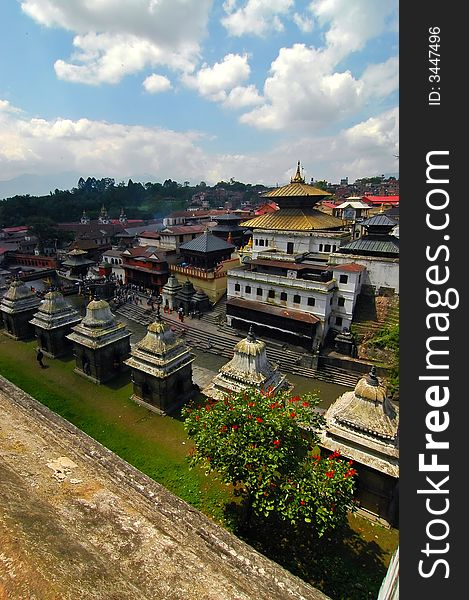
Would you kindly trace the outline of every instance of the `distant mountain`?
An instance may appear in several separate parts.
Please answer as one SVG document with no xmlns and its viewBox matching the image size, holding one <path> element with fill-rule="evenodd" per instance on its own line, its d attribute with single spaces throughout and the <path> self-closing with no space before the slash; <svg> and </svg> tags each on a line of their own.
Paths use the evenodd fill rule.
<svg viewBox="0 0 469 600">
<path fill-rule="evenodd" d="M 48 195 L 50 191 L 54 192 L 55 189 L 64 190 L 68 190 L 76 186 L 81 174 L 73 172 L 65 172 L 51 175 L 41 175 L 25 174 L 9 180 L 0 181 L 0 200 L 17 195 L 26 195 L 37 196 Z"/>
</svg>

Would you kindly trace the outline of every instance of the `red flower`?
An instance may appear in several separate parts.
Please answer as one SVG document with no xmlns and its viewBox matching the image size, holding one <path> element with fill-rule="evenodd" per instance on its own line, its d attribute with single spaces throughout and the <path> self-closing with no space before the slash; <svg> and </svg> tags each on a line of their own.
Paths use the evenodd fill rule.
<svg viewBox="0 0 469 600">
<path fill-rule="evenodd" d="M 289 401 L 290 403 L 299 402 L 301 400 L 300 396 L 296 396 L 292 397 Z"/>
<path fill-rule="evenodd" d="M 196 415 L 196 421 L 199 421 L 200 420 L 200 416 L 198 415 Z"/>
<path fill-rule="evenodd" d="M 263 419 L 259 417 L 256 418 L 257 422 L 262 423 L 263 421 Z"/>
<path fill-rule="evenodd" d="M 276 446 L 278 448 L 280 444 L 280 441 L 277 439 L 273 441 L 274 446 Z"/>
<path fill-rule="evenodd" d="M 305 505 L 306 504 L 305 501 L 301 500 L 300 503 L 301 505 Z"/>
<path fill-rule="evenodd" d="M 233 425 L 232 428 L 232 430 L 237 430 L 238 429 L 238 425 Z"/>
<path fill-rule="evenodd" d="M 355 461 L 352 460 L 348 461 L 349 466 L 350 465 L 353 465 L 355 463 L 353 462 Z"/>
<path fill-rule="evenodd" d="M 331 478 L 333 478 L 335 473 L 335 471 L 333 470 L 331 471 L 326 472 L 326 477 Z"/>
<path fill-rule="evenodd" d="M 256 404 L 255 402 L 249 402 L 248 405 L 249 407 L 253 407 L 257 405 Z"/>
<path fill-rule="evenodd" d="M 296 413 L 295 412 L 291 412 L 290 415 L 291 418 L 295 418 L 296 417 Z"/>
<path fill-rule="evenodd" d="M 247 415 L 248 420 L 249 419 L 252 419 L 253 418 L 252 415 Z"/>
<path fill-rule="evenodd" d="M 220 433 L 223 433 L 227 431 L 227 426 L 225 425 L 223 425 L 220 430 Z"/>
<path fill-rule="evenodd" d="M 303 408 L 304 407 L 308 407 L 310 406 L 309 402 L 306 401 L 302 403 Z"/>
</svg>

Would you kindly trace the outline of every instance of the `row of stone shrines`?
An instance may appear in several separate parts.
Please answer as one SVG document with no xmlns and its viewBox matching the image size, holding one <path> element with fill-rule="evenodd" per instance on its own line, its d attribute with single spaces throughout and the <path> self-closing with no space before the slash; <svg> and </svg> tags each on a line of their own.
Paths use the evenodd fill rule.
<svg viewBox="0 0 469 600">
<path fill-rule="evenodd" d="M 149 326 L 145 337 L 131 348 L 130 343 L 131 333 L 117 320 L 104 300 L 93 300 L 88 304 L 85 317 L 81 319 L 77 311 L 68 305 L 59 291 L 48 292 L 42 303 L 24 283 L 15 281 L 10 287 L 0 304 L 6 334 L 16 339 L 31 338 L 34 330 L 39 343 L 44 352 L 53 357 L 65 354 L 72 344 L 76 360 L 75 372 L 96 383 L 105 383 L 127 366 L 132 372 L 133 400 L 164 414 L 172 414 L 189 400 L 195 391 L 192 379 L 192 364 L 195 358 L 184 342 L 159 318 Z M 326 425 L 321 434 L 321 446 L 329 452 L 340 451 L 345 457 L 354 460 L 359 470 L 359 499 L 362 506 L 396 525 L 399 445 L 399 416 L 397 408 L 387 399 L 386 390 L 373 371 L 360 379 L 355 389 L 342 395 L 330 406 L 325 415 Z M 233 359 L 223 366 L 202 393 L 213 400 L 223 399 L 225 394 L 236 393 L 250 387 L 274 393 L 284 390 L 290 392 L 293 387 L 279 370 L 278 365 L 268 362 L 265 343 L 257 339 L 251 329 L 246 338 L 235 345 Z"/>
</svg>

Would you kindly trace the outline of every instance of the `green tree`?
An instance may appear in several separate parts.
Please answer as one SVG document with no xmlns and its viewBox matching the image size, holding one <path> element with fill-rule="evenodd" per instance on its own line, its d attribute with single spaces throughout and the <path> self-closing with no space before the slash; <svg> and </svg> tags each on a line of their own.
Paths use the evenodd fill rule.
<svg viewBox="0 0 469 600">
<path fill-rule="evenodd" d="M 247 524 L 253 514 L 268 516 L 273 512 L 293 524 L 301 521 L 311 523 L 318 536 L 344 522 L 348 512 L 353 506 L 354 470 L 349 462 L 342 460 L 338 453 L 322 458 L 316 445 L 318 441 L 317 431 L 323 424 L 323 419 L 314 409 L 320 399 L 311 394 L 300 397 L 282 393 L 274 396 L 251 389 L 199 407 L 187 406 L 183 409 L 184 425 L 195 446 L 189 457 L 191 466 L 201 465 L 209 472 L 216 471 L 225 483 L 234 485 L 245 498 Z"/>
</svg>

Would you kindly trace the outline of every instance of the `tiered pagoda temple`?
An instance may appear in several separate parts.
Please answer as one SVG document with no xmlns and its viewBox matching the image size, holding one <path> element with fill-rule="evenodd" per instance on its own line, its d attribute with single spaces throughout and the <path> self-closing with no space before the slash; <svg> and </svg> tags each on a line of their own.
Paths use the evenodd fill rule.
<svg viewBox="0 0 469 600">
<path fill-rule="evenodd" d="M 124 363 L 132 369 L 133 393 L 131 399 L 152 409 L 162 414 L 171 414 L 175 412 L 191 398 L 195 392 L 195 387 L 192 381 L 192 364 L 195 358 L 182 339 L 178 338 L 168 325 L 164 323 L 158 313 L 157 320 L 149 325 L 146 336 L 132 347 L 131 356 Z"/>
<path fill-rule="evenodd" d="M 103 300 L 93 300 L 88 304 L 85 316 L 80 323 L 72 328 L 72 333 L 66 336 L 73 343 L 76 362 L 75 372 L 87 378 L 96 383 L 104 383 L 118 374 L 122 369 L 123 361 L 130 355 L 130 339 L 131 333 L 123 323 L 117 321 L 115 315 L 111 312 L 109 304 Z"/>
<path fill-rule="evenodd" d="M 251 327 L 246 338 L 237 343 L 234 349 L 234 358 L 222 367 L 212 381 L 202 392 L 206 396 L 217 401 L 223 399 L 227 395 L 240 392 L 249 388 L 254 388 L 265 392 L 270 389 L 272 394 L 282 391 L 291 391 L 294 387 L 278 369 L 278 365 L 269 362 L 266 355 L 266 347 L 264 342 L 256 338 Z"/>
<path fill-rule="evenodd" d="M 245 228 L 240 226 L 240 222 L 244 219 L 244 215 L 229 213 L 231 214 L 219 215 L 213 216 L 217 223 L 211 230 L 215 236 L 223 239 L 229 243 L 233 243 L 238 248 L 244 245 L 247 240 L 246 232 Z"/>
<path fill-rule="evenodd" d="M 22 280 L 14 280 L 0 302 L 0 312 L 3 319 L 4 327 L 4 333 L 10 337 L 18 340 L 25 339 L 29 339 L 34 337 L 34 329 L 30 321 L 40 305 L 41 301 L 33 291 Z"/>
<path fill-rule="evenodd" d="M 330 406 L 325 415 L 326 425 L 321 437 L 320 445 L 331 452 L 338 451 L 345 457 L 351 459 L 355 462 L 359 477 L 358 498 L 361 506 L 395 525 L 397 520 L 399 464 L 399 415 L 397 407 L 387 398 L 386 389 L 376 375 L 376 370 L 374 366 L 368 375 L 359 380 L 354 391 L 347 392 L 341 396 Z"/>
<path fill-rule="evenodd" d="M 94 260 L 89 259 L 86 251 L 75 248 L 66 253 L 67 258 L 62 262 L 62 266 L 66 268 L 70 277 L 79 278 L 86 276 L 89 267 L 95 264 Z"/>
<path fill-rule="evenodd" d="M 66 302 L 61 292 L 57 291 L 50 291 L 45 295 L 42 303 L 30 323 L 34 327 L 39 346 L 44 353 L 53 358 L 66 354 L 72 347 L 71 343 L 66 337 L 71 331 L 72 327 L 80 323 L 81 317 L 78 312 Z"/>
</svg>

